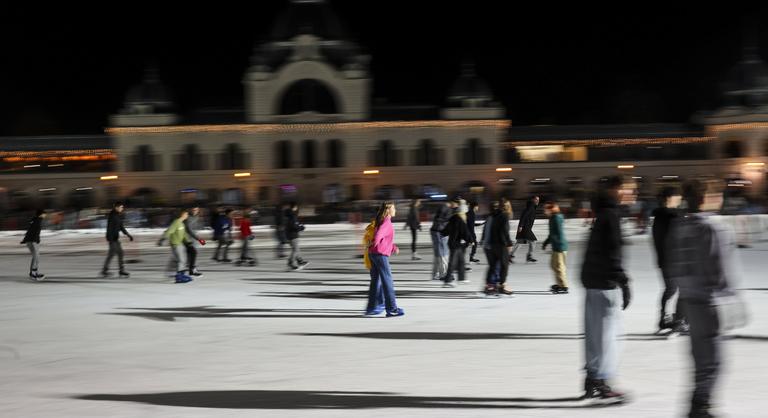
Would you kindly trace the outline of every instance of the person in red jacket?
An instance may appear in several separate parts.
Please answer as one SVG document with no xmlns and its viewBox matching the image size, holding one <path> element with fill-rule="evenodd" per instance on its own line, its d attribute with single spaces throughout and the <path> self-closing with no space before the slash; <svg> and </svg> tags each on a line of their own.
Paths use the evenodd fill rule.
<svg viewBox="0 0 768 418">
<path fill-rule="evenodd" d="M 249 242 L 255 238 L 255 237 L 251 228 L 251 218 L 252 208 L 248 207 L 242 213 L 242 218 L 240 222 L 240 232 L 242 243 L 240 259 L 235 263 L 238 265 L 243 265 L 247 263 L 252 266 L 258 264 L 255 258 L 250 257 L 250 253 Z"/>
</svg>

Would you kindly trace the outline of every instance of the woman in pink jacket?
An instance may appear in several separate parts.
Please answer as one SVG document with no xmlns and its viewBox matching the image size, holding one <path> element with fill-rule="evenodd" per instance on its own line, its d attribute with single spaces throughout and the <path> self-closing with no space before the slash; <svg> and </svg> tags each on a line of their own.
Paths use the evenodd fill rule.
<svg viewBox="0 0 768 418">
<path fill-rule="evenodd" d="M 396 213 L 395 205 L 390 200 L 381 204 L 376 217 L 376 229 L 374 237 L 368 249 L 369 256 L 372 264 L 370 272 L 371 278 L 366 315 L 378 315 L 386 308 L 386 317 L 404 316 L 404 310 L 397 307 L 393 280 L 389 263 L 389 256 L 399 253 L 399 249 L 394 243 L 394 230 L 391 219 Z"/>
</svg>

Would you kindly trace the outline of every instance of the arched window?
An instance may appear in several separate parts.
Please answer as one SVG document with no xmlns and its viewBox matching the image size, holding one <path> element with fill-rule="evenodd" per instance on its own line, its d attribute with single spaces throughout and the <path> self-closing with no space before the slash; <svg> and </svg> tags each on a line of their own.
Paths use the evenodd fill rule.
<svg viewBox="0 0 768 418">
<path fill-rule="evenodd" d="M 275 161 L 275 168 L 284 169 L 288 169 L 292 167 L 292 149 L 291 142 L 286 140 L 276 142 L 275 147 L 275 152 L 276 156 Z"/>
<path fill-rule="evenodd" d="M 240 169 L 247 168 L 246 161 L 246 155 L 244 154 L 240 145 L 235 143 L 231 143 L 226 145 L 225 149 L 221 156 L 221 162 L 220 166 L 222 170 Z"/>
<path fill-rule="evenodd" d="M 459 151 L 460 153 L 459 163 L 464 165 L 487 164 L 488 162 L 486 156 L 486 149 L 482 147 L 482 144 L 480 140 L 476 138 L 471 138 L 466 141 L 464 147 Z"/>
<path fill-rule="evenodd" d="M 314 79 L 302 79 L 295 82 L 288 87 L 282 97 L 279 110 L 279 114 L 284 115 L 290 115 L 305 112 L 315 112 L 323 114 L 334 114 L 339 113 L 337 104 L 333 92 L 323 83 Z"/>
<path fill-rule="evenodd" d="M 419 146 L 416 153 L 416 161 L 415 165 L 424 165 L 428 166 L 433 165 L 438 165 L 440 160 L 439 155 L 439 150 L 435 149 L 434 141 L 430 139 L 423 139 L 419 142 Z"/>
<path fill-rule="evenodd" d="M 302 154 L 303 168 L 316 168 L 316 140 L 304 140 L 302 143 Z"/>
<path fill-rule="evenodd" d="M 198 146 L 194 144 L 189 144 L 184 147 L 182 154 L 179 157 L 178 166 L 178 170 L 185 171 L 199 170 L 203 170 L 202 157 Z"/>
<path fill-rule="evenodd" d="M 137 147 L 136 151 L 132 157 L 133 161 L 133 171 L 154 171 L 158 169 L 155 163 L 155 156 L 153 152 L 152 147 L 148 145 L 142 145 Z"/>
<path fill-rule="evenodd" d="M 375 166 L 397 166 L 399 163 L 398 153 L 394 146 L 393 140 L 382 140 L 378 142 L 376 149 L 371 151 L 371 155 L 369 159 L 370 165 Z"/>
<path fill-rule="evenodd" d="M 327 167 L 332 168 L 337 168 L 344 167 L 344 145 L 342 141 L 337 139 L 333 139 L 327 142 Z"/>
</svg>

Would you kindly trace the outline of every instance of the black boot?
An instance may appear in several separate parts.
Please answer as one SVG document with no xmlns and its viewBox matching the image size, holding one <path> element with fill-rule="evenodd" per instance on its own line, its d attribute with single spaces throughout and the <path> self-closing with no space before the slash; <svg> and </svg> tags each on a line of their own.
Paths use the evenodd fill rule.
<svg viewBox="0 0 768 418">
<path fill-rule="evenodd" d="M 694 401 L 692 404 L 691 409 L 688 416 L 690 418 L 715 418 L 710 412 L 711 406 L 707 403 L 701 403 Z"/>
</svg>

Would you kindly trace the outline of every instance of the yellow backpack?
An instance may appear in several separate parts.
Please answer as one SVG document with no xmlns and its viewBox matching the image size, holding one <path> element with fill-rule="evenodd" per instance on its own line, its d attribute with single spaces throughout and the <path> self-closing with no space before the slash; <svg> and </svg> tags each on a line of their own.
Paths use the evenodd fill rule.
<svg viewBox="0 0 768 418">
<path fill-rule="evenodd" d="M 376 227 L 376 223 L 374 218 L 366 227 L 362 243 L 363 247 L 363 255 L 364 263 L 365 267 L 369 270 L 373 267 L 369 256 L 368 250 L 372 243 L 375 235 Z"/>
</svg>

